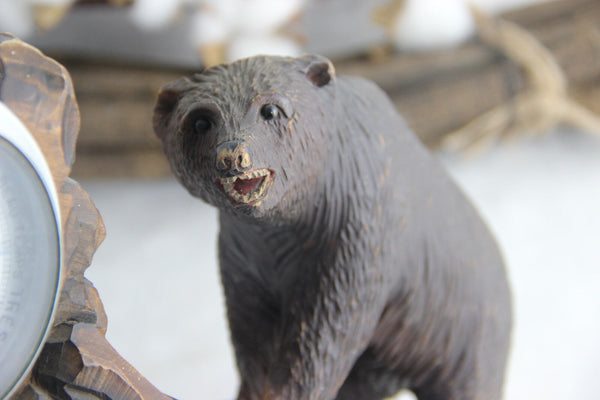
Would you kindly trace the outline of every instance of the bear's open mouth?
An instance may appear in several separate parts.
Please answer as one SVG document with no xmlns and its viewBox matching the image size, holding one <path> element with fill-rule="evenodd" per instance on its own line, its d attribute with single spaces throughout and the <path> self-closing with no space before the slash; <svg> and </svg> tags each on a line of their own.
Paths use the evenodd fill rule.
<svg viewBox="0 0 600 400">
<path fill-rule="evenodd" d="M 267 190 L 271 184 L 274 171 L 264 168 L 250 171 L 236 176 L 224 178 L 218 178 L 217 183 L 229 198 L 233 202 L 250 205 L 258 205 L 262 199 L 266 196 Z"/>
</svg>

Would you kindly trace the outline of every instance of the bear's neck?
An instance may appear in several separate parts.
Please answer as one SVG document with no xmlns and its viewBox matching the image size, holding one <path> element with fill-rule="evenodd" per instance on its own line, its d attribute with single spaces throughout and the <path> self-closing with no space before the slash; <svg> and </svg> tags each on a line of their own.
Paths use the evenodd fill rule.
<svg viewBox="0 0 600 400">
<path fill-rule="evenodd" d="M 329 134 L 328 152 L 329 156 L 320 181 L 314 194 L 305 204 L 296 221 L 289 226 L 305 244 L 330 243 L 337 241 L 345 231 L 360 229 L 377 218 L 378 209 L 383 197 L 389 194 L 382 185 L 385 168 L 381 146 L 365 132 L 359 132 L 348 136 L 348 132 L 356 131 L 355 121 L 347 119 L 337 124 L 336 131 Z"/>
</svg>

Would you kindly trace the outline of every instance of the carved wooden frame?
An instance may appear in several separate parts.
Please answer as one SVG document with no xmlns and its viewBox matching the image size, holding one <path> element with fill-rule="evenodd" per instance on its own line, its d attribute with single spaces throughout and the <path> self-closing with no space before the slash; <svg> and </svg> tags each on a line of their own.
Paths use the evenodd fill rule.
<svg viewBox="0 0 600 400">
<path fill-rule="evenodd" d="M 59 299 L 49 336 L 30 374 L 12 397 L 13 400 L 38 399 L 166 400 L 172 398 L 157 390 L 115 351 L 105 338 L 107 319 L 97 291 L 84 275 L 93 255 L 105 236 L 105 229 L 100 215 L 87 193 L 69 176 L 75 157 L 75 146 L 80 124 L 79 112 L 70 76 L 65 68 L 33 47 L 8 34 L 0 34 L 0 98 L 20 119 L 36 139 L 49 165 L 58 192 L 62 218 L 63 240 L 62 280 Z"/>
</svg>

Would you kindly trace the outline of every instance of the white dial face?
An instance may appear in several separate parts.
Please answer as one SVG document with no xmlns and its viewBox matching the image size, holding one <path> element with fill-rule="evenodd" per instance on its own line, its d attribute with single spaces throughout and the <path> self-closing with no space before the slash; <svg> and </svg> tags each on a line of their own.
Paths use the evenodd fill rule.
<svg viewBox="0 0 600 400">
<path fill-rule="evenodd" d="M 0 115 L 0 398 L 4 398 L 19 382 L 31 366 L 40 350 L 50 323 L 57 295 L 60 270 L 60 235 L 56 214 L 46 186 L 27 157 L 9 141 L 4 138 L 11 136 L 3 131 L 7 127 L 2 125 L 2 115 Z"/>
</svg>

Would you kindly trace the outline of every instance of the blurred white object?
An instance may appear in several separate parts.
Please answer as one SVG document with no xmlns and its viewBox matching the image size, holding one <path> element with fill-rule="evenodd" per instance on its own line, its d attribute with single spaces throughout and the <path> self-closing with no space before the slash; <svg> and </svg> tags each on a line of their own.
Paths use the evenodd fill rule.
<svg viewBox="0 0 600 400">
<path fill-rule="evenodd" d="M 495 14 L 513 9 L 521 8 L 536 3 L 544 2 L 549 0 L 405 0 L 404 6 L 392 27 L 391 38 L 393 44 L 398 50 L 428 51 L 451 47 L 459 45 L 470 39 L 475 33 L 475 26 L 470 7 L 476 7 L 486 13 Z"/>
<path fill-rule="evenodd" d="M 233 61 L 239 59 L 253 56 L 258 54 L 262 55 L 299 56 L 302 51 L 301 47 L 291 39 L 282 36 L 274 35 L 241 35 L 231 40 L 225 53 L 227 61 Z"/>
<path fill-rule="evenodd" d="M 174 20 L 178 10 L 181 5 L 181 0 L 135 0 L 130 10 L 130 17 L 135 24 L 143 29 L 154 30 L 163 27 Z"/>
<path fill-rule="evenodd" d="M 300 12 L 305 2 L 304 0 L 240 0 L 238 4 L 236 28 L 241 32 L 254 33 L 261 33 L 263 34 L 272 33 L 279 29 L 297 14 Z"/>
<path fill-rule="evenodd" d="M 392 41 L 397 48 L 403 50 L 415 50 L 426 51 L 460 44 L 469 38 L 474 32 L 474 23 L 467 2 L 463 0 L 406 0 L 404 7 L 392 29 Z"/>
<path fill-rule="evenodd" d="M 0 0 L 0 31 L 9 32 L 16 36 L 23 37 L 31 34 L 36 30 L 35 11 L 36 7 L 38 8 L 45 7 L 49 8 L 54 7 L 58 9 L 64 10 L 66 6 L 70 5 L 75 0 Z"/>
<path fill-rule="evenodd" d="M 301 53 L 300 46 L 292 39 L 281 34 L 280 30 L 300 13 L 304 4 L 304 0 L 203 0 L 198 2 L 193 20 L 191 40 L 203 56 L 205 64 L 213 64 L 221 62 L 229 62 L 237 59 L 260 54 L 297 56 Z M 207 59 L 211 50 L 218 47 L 223 48 L 223 54 L 212 59 Z"/>
<path fill-rule="evenodd" d="M 189 39 L 202 56 L 205 64 L 214 64 L 259 54 L 286 55 L 297 55 L 301 53 L 300 46 L 277 32 L 301 11 L 304 0 L 153 0 L 136 0 L 130 12 L 131 20 L 139 27 L 146 30 L 158 30 L 174 22 L 178 12 L 188 14 L 191 19 L 191 25 Z"/>
<path fill-rule="evenodd" d="M 192 15 L 192 19 L 190 35 L 191 42 L 198 46 L 205 46 L 213 44 L 223 44 L 227 41 L 232 25 L 231 21 L 224 15 L 219 13 L 212 9 L 200 10 Z"/>
<path fill-rule="evenodd" d="M 20 37 L 31 34 L 34 30 L 35 26 L 31 12 L 31 8 L 28 1 L 0 0 L 0 31 L 10 32 L 15 35 Z"/>
</svg>

